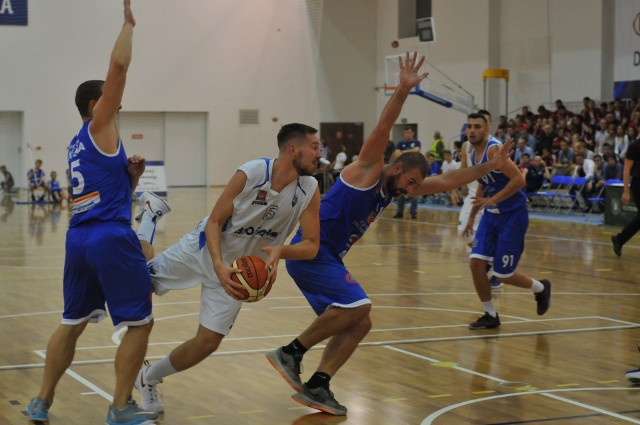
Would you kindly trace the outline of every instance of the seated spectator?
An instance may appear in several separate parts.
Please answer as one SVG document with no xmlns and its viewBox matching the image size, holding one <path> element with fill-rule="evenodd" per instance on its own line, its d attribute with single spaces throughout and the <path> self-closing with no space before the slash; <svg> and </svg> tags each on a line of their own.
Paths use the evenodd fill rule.
<svg viewBox="0 0 640 425">
<path fill-rule="evenodd" d="M 337 180 L 341 172 L 346 165 L 347 158 L 346 149 L 346 145 L 340 145 L 339 150 L 333 162 L 330 164 L 329 169 L 331 170 L 331 174 L 333 181 Z"/>
<path fill-rule="evenodd" d="M 551 181 L 551 175 L 546 166 L 541 156 L 536 156 L 534 160 L 530 160 L 528 154 L 523 154 L 523 158 L 522 165 L 523 163 L 522 171 L 525 177 L 526 184 L 525 191 L 528 194 L 536 192 L 540 189 L 546 180 Z"/>
<path fill-rule="evenodd" d="M 49 182 L 49 193 L 52 201 L 56 203 L 61 203 L 62 199 L 63 199 L 62 192 L 59 181 L 57 179 L 57 171 L 52 171 L 50 175 L 51 179 Z"/>
<path fill-rule="evenodd" d="M 546 167 L 551 171 L 555 168 L 555 164 L 557 160 L 557 159 L 556 155 L 552 153 L 550 149 L 545 147 L 542 151 L 541 157 L 544 162 Z"/>
<path fill-rule="evenodd" d="M 603 177 L 605 165 L 600 154 L 595 154 L 593 160 L 595 165 L 594 170 L 594 177 L 592 181 L 588 183 L 587 190 L 588 193 L 593 196 L 597 196 L 599 193 L 605 181 Z"/>
<path fill-rule="evenodd" d="M 31 199 L 34 203 L 36 200 L 35 195 L 35 191 L 41 188 L 42 190 L 40 195 L 38 201 L 43 201 L 46 194 L 48 190 L 48 186 L 46 180 L 46 175 L 42 167 L 43 161 L 39 159 L 35 161 L 34 168 L 30 169 L 27 173 L 28 188 L 29 188 L 31 195 Z"/>
<path fill-rule="evenodd" d="M 616 132 L 614 138 L 614 152 L 620 159 L 622 161 L 624 160 L 629 143 L 629 139 L 627 135 L 623 126 L 620 125 L 616 127 Z"/>
<path fill-rule="evenodd" d="M 594 154 L 592 151 L 588 150 L 584 144 L 584 143 L 577 141 L 575 141 L 574 148 L 574 152 L 583 154 L 583 155 L 586 159 L 590 159 L 592 160 L 594 156 Z"/>
<path fill-rule="evenodd" d="M 555 168 L 555 175 L 564 176 L 571 175 L 571 168 L 574 161 L 574 154 L 573 149 L 569 148 L 568 142 L 566 140 L 562 140 L 560 144 L 560 149 L 557 155 L 557 161 L 554 166 Z"/>
<path fill-rule="evenodd" d="M 4 192 L 9 193 L 11 192 L 15 184 L 14 180 L 11 173 L 8 171 L 5 165 L 1 165 L 3 166 L 0 166 L 0 171 L 3 175 L 3 179 L 0 183 L 0 187 Z"/>
<path fill-rule="evenodd" d="M 612 149 L 612 145 L 607 142 L 605 142 L 602 147 L 602 151 L 601 156 L 602 154 L 603 161 L 607 162 L 608 158 L 612 156 L 616 158 L 616 160 L 618 159 Z"/>
<path fill-rule="evenodd" d="M 580 193 L 583 203 L 583 208 L 586 212 L 590 210 L 590 204 L 588 200 L 589 194 L 587 190 L 589 183 L 594 180 L 595 166 L 594 160 L 586 159 L 582 153 L 578 152 L 575 156 L 575 163 L 573 169 L 573 177 L 585 177 L 586 179 L 585 185 L 582 189 Z M 574 185 L 571 189 L 571 193 L 574 194 L 578 191 Z"/>
<path fill-rule="evenodd" d="M 528 156 L 530 158 L 534 156 L 534 153 L 532 148 L 526 145 L 526 137 L 520 137 L 517 142 L 517 146 L 514 152 L 514 161 L 518 166 L 522 160 L 522 155 L 526 153 Z"/>
<path fill-rule="evenodd" d="M 453 161 L 458 162 L 460 162 L 460 158 L 462 146 L 463 141 L 454 141 L 453 146 L 454 146 L 454 150 L 452 153 L 452 157 Z"/>
<path fill-rule="evenodd" d="M 618 160 L 615 155 L 610 155 L 606 158 L 606 162 L 603 166 L 603 170 L 602 177 L 604 181 L 611 179 L 617 179 L 621 180 L 622 178 L 623 166 Z"/>
<path fill-rule="evenodd" d="M 428 165 L 428 171 L 427 176 L 432 176 L 437 175 L 441 173 L 441 168 L 439 163 L 437 162 L 436 157 L 432 152 L 428 152 L 426 156 Z"/>
</svg>

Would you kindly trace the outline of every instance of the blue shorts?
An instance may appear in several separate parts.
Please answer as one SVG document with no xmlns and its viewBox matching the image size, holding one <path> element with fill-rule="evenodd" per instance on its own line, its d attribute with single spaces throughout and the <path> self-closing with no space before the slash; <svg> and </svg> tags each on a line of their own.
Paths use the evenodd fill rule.
<svg viewBox="0 0 640 425">
<path fill-rule="evenodd" d="M 352 308 L 371 303 L 363 289 L 357 281 L 348 271 L 340 259 L 334 256 L 320 251 L 314 260 L 297 261 L 287 260 L 286 264 L 287 270 L 317 315 L 319 315 L 332 306 L 346 308 Z"/>
<path fill-rule="evenodd" d="M 511 211 L 503 212 L 499 214 L 488 212 L 484 213 L 478 227 L 471 252 L 470 258 L 477 258 L 493 263 L 494 274 L 498 277 L 506 278 L 511 276 L 515 271 L 524 249 L 525 236 L 528 226 L 528 210 L 524 208 L 518 208 Z"/>
<path fill-rule="evenodd" d="M 73 325 L 89 321 L 96 322 L 106 317 L 105 302 L 108 306 L 112 321 L 116 327 L 142 325 L 151 321 L 152 317 L 151 295 L 152 287 L 146 260 L 137 237 L 129 225 L 117 223 L 92 223 L 68 229 L 66 240 L 66 251 L 64 271 L 64 310 L 62 323 Z"/>
</svg>

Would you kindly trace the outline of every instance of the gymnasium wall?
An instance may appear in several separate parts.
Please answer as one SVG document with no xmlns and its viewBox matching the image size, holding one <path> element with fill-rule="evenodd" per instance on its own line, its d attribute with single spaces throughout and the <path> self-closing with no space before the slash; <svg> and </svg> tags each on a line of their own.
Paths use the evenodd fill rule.
<svg viewBox="0 0 640 425">
<path fill-rule="evenodd" d="M 257 156 L 276 155 L 276 134 L 282 123 L 298 121 L 317 126 L 320 121 L 364 122 L 365 135 L 369 133 L 388 98 L 374 88 L 384 83 L 384 56 L 415 49 L 425 54 L 442 71 L 475 95 L 476 105 L 484 106 L 482 72 L 487 66 L 511 69 L 509 110 L 526 103 L 533 107 L 559 98 L 578 101 L 585 95 L 600 98 L 610 93 L 608 62 L 602 55 L 606 23 L 603 13 L 610 2 L 599 0 L 433 0 L 437 42 L 420 45 L 416 38 L 397 39 L 397 0 L 192 0 L 179 2 L 168 0 L 133 0 L 133 9 L 138 22 L 134 38 L 134 54 L 122 107 L 128 111 L 207 112 L 207 183 L 224 185 L 238 164 Z M 30 0 L 28 27 L 0 26 L 0 49 L 3 57 L 0 72 L 0 111 L 23 111 L 23 144 L 42 145 L 47 170 L 63 170 L 67 143 L 81 124 L 72 99 L 77 86 L 84 79 L 105 78 L 110 52 L 123 20 L 120 0 Z M 427 146 L 434 130 L 440 130 L 448 141 L 454 138 L 464 119 L 464 115 L 411 95 L 400 118 L 418 123 L 421 140 Z M 490 80 L 487 104 L 495 115 L 504 113 L 504 82 Z M 239 109 L 259 109 L 259 124 L 239 125 Z M 127 152 L 137 154 L 134 142 L 127 142 Z M 23 154 L 23 170 L 31 166 Z M 392 49 L 391 41 L 398 39 L 400 46 Z"/>
</svg>

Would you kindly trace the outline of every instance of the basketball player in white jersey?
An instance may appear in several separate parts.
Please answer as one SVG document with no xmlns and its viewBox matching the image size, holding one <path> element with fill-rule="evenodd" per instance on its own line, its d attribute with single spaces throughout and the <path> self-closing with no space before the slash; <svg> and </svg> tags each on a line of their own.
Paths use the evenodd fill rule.
<svg viewBox="0 0 640 425">
<path fill-rule="evenodd" d="M 194 366 L 216 351 L 222 340 L 229 333 L 242 305 L 242 285 L 231 280 L 232 274 L 241 271 L 230 266 L 237 258 L 246 255 L 255 255 L 263 258 L 269 271 L 269 283 L 275 282 L 279 259 L 305 260 L 315 258 L 319 245 L 319 213 L 320 197 L 317 181 L 313 176 L 322 157 L 316 129 L 302 124 L 289 124 L 282 127 L 278 135 L 279 156 L 275 159 L 261 158 L 242 164 L 228 183 L 209 216 L 203 219 L 192 232 L 185 234 L 180 241 L 158 255 L 149 264 L 155 293 L 161 295 L 171 290 L 190 288 L 201 285 L 200 323 L 196 336 L 182 344 L 157 363 L 142 368 L 135 383 L 141 394 L 142 406 L 147 410 L 159 412 L 164 410 L 164 404 L 157 397 L 156 386 L 166 377 Z M 284 245 L 286 239 L 299 223 L 302 230 L 302 241 L 295 245 Z"/>
<path fill-rule="evenodd" d="M 475 180 L 467 184 L 468 193 L 464 199 L 463 204 L 460 211 L 457 231 L 459 236 L 464 238 L 465 242 L 471 247 L 481 218 L 485 210 L 479 210 L 475 218 L 473 225 L 473 232 L 467 232 L 465 235 L 465 230 L 473 205 L 473 200 L 476 195 L 479 183 Z M 471 156 L 473 152 L 473 146 L 467 141 L 463 143 L 460 155 L 460 168 L 463 168 L 472 166 L 471 160 Z M 493 273 L 490 266 L 487 272 L 491 274 L 490 283 L 492 289 L 500 289 L 503 285 Z M 489 131 L 492 127 L 491 113 L 486 110 L 480 110 L 477 112 L 487 119 Z M 489 135 L 489 140 L 500 142 L 493 135 Z"/>
</svg>

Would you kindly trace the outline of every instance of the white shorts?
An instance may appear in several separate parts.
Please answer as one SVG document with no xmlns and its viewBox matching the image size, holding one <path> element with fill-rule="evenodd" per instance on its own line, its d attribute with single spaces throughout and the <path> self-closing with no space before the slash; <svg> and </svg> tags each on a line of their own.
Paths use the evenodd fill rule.
<svg viewBox="0 0 640 425">
<path fill-rule="evenodd" d="M 458 226 L 457 228 L 458 232 L 458 236 L 464 237 L 467 244 L 472 243 L 475 235 L 463 236 L 464 229 L 465 229 L 473 206 L 472 203 L 472 199 L 475 195 L 468 194 L 465 198 L 459 214 Z M 484 209 L 481 209 L 476 215 L 473 227 L 474 235 L 477 229 L 481 218 L 484 212 Z"/>
<path fill-rule="evenodd" d="M 161 296 L 172 290 L 186 289 L 201 285 L 200 314 L 200 324 L 209 330 L 227 336 L 242 306 L 242 302 L 228 295 L 220 283 L 214 271 L 211 257 L 206 245 L 200 248 L 200 239 L 198 230 L 183 236 L 179 242 L 173 245 L 154 258 L 149 262 L 152 282 L 156 294 Z"/>
</svg>

